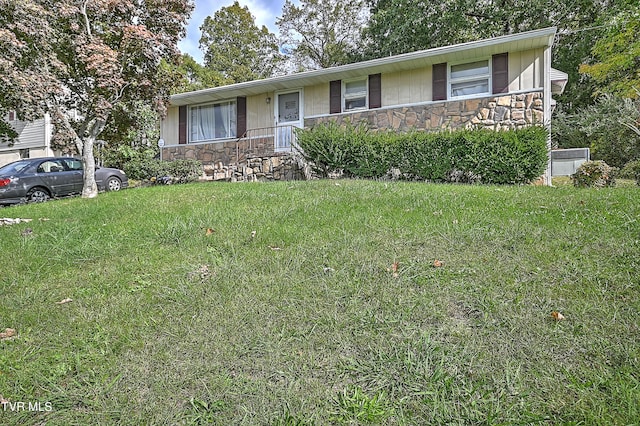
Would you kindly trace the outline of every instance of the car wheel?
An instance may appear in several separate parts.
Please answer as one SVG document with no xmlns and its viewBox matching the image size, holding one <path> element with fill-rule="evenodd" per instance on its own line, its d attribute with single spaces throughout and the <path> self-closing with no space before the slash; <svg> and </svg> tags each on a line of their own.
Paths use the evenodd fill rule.
<svg viewBox="0 0 640 426">
<path fill-rule="evenodd" d="M 122 188 L 122 183 L 120 179 L 114 176 L 113 176 L 108 179 L 105 187 L 107 192 L 108 191 L 118 191 Z"/>
<path fill-rule="evenodd" d="M 31 203 L 42 202 L 46 201 L 51 197 L 46 189 L 38 187 L 36 187 L 29 190 L 26 196 L 27 202 Z"/>
</svg>

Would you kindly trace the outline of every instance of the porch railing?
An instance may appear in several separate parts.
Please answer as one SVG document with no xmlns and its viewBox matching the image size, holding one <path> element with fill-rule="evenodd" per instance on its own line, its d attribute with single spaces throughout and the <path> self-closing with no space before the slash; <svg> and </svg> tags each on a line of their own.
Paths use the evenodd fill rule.
<svg viewBox="0 0 640 426">
<path fill-rule="evenodd" d="M 257 154 L 255 155 L 270 154 L 276 152 L 288 152 L 292 151 L 296 143 L 296 139 L 295 126 L 289 125 L 248 129 L 241 138 L 238 139 L 238 145 L 245 145 L 245 154 Z"/>
</svg>

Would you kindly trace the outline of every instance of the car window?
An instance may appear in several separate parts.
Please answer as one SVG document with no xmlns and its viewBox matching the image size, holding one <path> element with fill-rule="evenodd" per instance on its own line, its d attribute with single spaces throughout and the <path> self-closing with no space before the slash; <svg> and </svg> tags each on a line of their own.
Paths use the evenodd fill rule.
<svg viewBox="0 0 640 426">
<path fill-rule="evenodd" d="M 69 158 L 64 160 L 66 163 L 69 170 L 79 171 L 83 171 L 83 166 L 81 161 L 77 159 L 73 158 Z"/>
<path fill-rule="evenodd" d="M 47 160 L 40 164 L 37 170 L 38 173 L 53 173 L 60 172 L 66 170 L 61 160 Z"/>
<path fill-rule="evenodd" d="M 31 163 L 27 161 L 20 161 L 12 163 L 11 163 L 4 166 L 0 168 L 0 174 L 8 174 L 19 173 L 30 165 Z"/>
</svg>

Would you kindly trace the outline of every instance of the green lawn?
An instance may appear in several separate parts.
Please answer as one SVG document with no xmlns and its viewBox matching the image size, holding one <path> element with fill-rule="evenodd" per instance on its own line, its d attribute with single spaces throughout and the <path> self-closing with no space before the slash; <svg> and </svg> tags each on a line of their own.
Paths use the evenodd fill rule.
<svg viewBox="0 0 640 426">
<path fill-rule="evenodd" d="M 0 217 L 32 218 L 32 222 L 0 227 L 1 267 L 0 330 L 15 328 L 18 336 L 0 341 L 0 393 L 6 402 L 0 413 L 0 425 L 161 424 L 272 424 L 276 425 L 335 424 L 638 424 L 640 415 L 640 191 L 637 187 L 585 190 L 571 188 L 466 186 L 340 180 L 243 184 L 214 183 L 132 189 L 87 200 L 78 198 L 0 209 Z M 40 403 L 41 411 L 11 410 L 17 402 Z M 566 318 L 557 322 L 550 314 L 556 310 Z"/>
</svg>

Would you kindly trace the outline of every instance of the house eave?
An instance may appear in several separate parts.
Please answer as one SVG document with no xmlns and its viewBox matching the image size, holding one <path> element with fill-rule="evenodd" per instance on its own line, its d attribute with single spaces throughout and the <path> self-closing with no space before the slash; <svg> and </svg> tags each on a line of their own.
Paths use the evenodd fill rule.
<svg viewBox="0 0 640 426">
<path fill-rule="evenodd" d="M 438 63 L 469 59 L 471 57 L 485 57 L 490 55 L 512 51 L 519 51 L 551 46 L 556 33 L 556 27 L 550 27 L 542 29 L 436 48 L 381 58 L 324 69 L 308 71 L 294 74 L 251 81 L 196 91 L 177 94 L 170 97 L 170 105 L 177 106 L 195 104 L 233 98 L 240 96 L 252 96 L 276 91 L 327 83 L 333 80 L 355 78 L 368 74 L 388 73 L 414 69 Z"/>
</svg>

